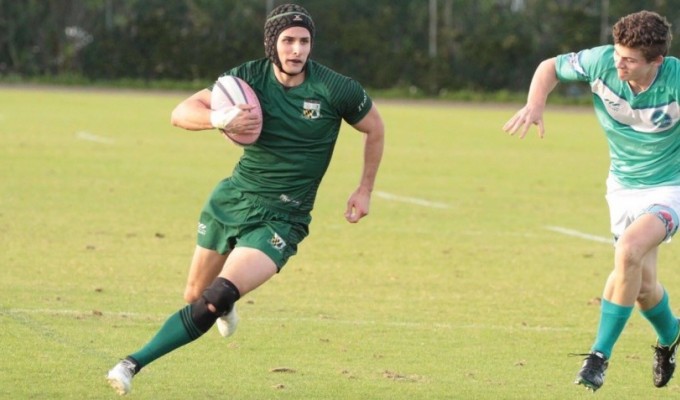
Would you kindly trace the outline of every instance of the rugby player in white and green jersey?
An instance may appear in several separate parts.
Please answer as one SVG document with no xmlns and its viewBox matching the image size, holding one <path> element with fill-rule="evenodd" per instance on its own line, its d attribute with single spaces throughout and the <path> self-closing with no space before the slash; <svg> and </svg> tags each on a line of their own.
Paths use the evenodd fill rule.
<svg viewBox="0 0 680 400">
<path fill-rule="evenodd" d="M 197 243 L 189 270 L 184 296 L 187 305 L 171 315 L 149 342 L 117 363 L 107 374 L 108 383 L 121 395 L 130 392 L 132 379 L 142 368 L 166 354 L 200 337 L 216 324 L 221 335 L 227 337 L 234 333 L 238 320 L 235 308 L 236 301 L 274 276 L 297 251 L 298 244 L 306 237 L 317 190 L 330 162 L 341 125 L 344 120 L 364 136 L 363 167 L 357 188 L 349 195 L 344 219 L 353 224 L 368 214 L 371 195 L 384 148 L 384 126 L 376 107 L 358 82 L 343 76 L 309 59 L 315 32 L 314 20 L 302 6 L 285 4 L 272 9 L 264 25 L 265 59 L 248 62 L 227 72 L 243 79 L 256 91 L 263 111 L 262 120 L 258 114 L 248 112 L 253 105 L 238 106 L 242 111 L 235 113 L 223 110 L 211 111 L 211 89 L 203 89 L 181 102 L 172 112 L 172 124 L 188 130 L 222 129 L 224 133 L 247 135 L 255 133 L 261 123 L 263 128 L 257 143 L 245 147 L 242 155 L 231 176 L 219 182 L 202 210 L 198 223 Z"/>
<path fill-rule="evenodd" d="M 680 60 L 667 56 L 672 37 L 669 22 L 655 12 L 641 11 L 621 18 L 612 29 L 614 45 L 601 46 L 544 60 L 538 67 L 531 82 L 527 102 L 503 127 L 506 132 L 524 137 L 531 125 L 537 125 L 540 137 L 544 134 L 543 113 L 548 95 L 560 81 L 581 81 L 590 84 L 597 118 L 605 133 L 609 147 L 610 163 L 606 198 L 609 206 L 611 229 L 615 240 L 614 267 L 605 284 L 601 302 L 601 313 L 596 338 L 574 382 L 594 391 L 603 386 L 605 374 L 614 347 L 636 305 L 655 330 L 657 337 L 652 368 L 652 382 L 657 387 L 665 387 L 675 371 L 675 356 L 680 340 L 680 325 L 670 306 L 668 293 L 657 279 L 657 258 L 659 244 L 670 240 L 677 230 L 680 211 L 680 71 Z"/>
<path fill-rule="evenodd" d="M 615 180 L 626 188 L 645 188 L 659 186 L 680 185 L 680 104 L 680 60 L 673 57 L 664 57 L 658 68 L 658 72 L 648 86 L 637 92 L 627 81 L 620 78 L 615 63 L 616 51 L 612 44 L 578 52 L 557 56 L 555 60 L 557 76 L 560 81 L 587 81 L 591 88 L 596 116 L 606 135 L 609 146 L 611 162 L 610 173 Z"/>
</svg>

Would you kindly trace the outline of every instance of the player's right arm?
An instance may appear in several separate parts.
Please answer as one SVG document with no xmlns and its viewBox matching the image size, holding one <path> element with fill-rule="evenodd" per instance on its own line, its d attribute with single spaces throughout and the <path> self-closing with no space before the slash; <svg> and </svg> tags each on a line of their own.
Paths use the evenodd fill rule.
<svg viewBox="0 0 680 400">
<path fill-rule="evenodd" d="M 211 97 L 211 91 L 207 89 L 203 89 L 190 96 L 178 104 L 171 113 L 171 125 L 193 131 L 212 129 L 214 128 L 211 122 L 211 109 L 210 105 Z"/>
<path fill-rule="evenodd" d="M 211 111 L 211 91 L 208 89 L 203 89 L 190 96 L 177 105 L 171 114 L 171 125 L 188 130 L 195 131 L 213 129 L 217 128 L 226 130 L 233 133 L 249 133 L 258 124 L 259 119 L 251 113 L 242 113 L 237 110 L 249 110 L 255 106 L 247 105 L 239 105 L 238 109 L 230 111 L 231 110 Z"/>
<path fill-rule="evenodd" d="M 544 134 L 543 115 L 548 96 L 557 85 L 559 81 L 557 77 L 555 58 L 551 58 L 543 61 L 537 68 L 532 79 L 529 91 L 526 105 L 521 109 L 503 126 L 503 130 L 512 135 L 519 131 L 520 133 L 520 138 L 524 138 L 531 125 L 537 125 L 538 129 L 539 137 L 543 138 Z"/>
</svg>

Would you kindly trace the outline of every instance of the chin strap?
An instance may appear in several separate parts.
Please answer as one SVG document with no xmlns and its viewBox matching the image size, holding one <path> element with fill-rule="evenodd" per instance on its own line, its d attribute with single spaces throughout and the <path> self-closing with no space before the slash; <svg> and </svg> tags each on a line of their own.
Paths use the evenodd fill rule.
<svg viewBox="0 0 680 400">
<path fill-rule="evenodd" d="M 306 64 L 305 66 L 300 72 L 293 74 L 286 72 L 283 68 L 279 68 L 280 71 L 284 74 L 288 76 L 293 77 L 301 74 L 305 72 L 306 70 Z"/>
</svg>

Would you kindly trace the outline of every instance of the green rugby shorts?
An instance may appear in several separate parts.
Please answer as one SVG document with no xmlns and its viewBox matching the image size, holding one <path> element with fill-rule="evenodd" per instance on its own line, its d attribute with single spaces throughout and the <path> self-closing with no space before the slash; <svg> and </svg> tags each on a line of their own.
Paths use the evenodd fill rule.
<svg viewBox="0 0 680 400">
<path fill-rule="evenodd" d="M 279 271 L 285 265 L 289 258 L 297 253 L 297 246 L 309 233 L 308 226 L 311 221 L 311 215 L 299 215 L 293 214 L 267 206 L 264 202 L 253 196 L 245 195 L 233 186 L 228 177 L 217 185 L 204 207 L 201 213 L 198 226 L 197 244 L 202 247 L 216 251 L 221 254 L 225 254 L 237 247 L 255 248 L 263 252 L 273 260 Z"/>
</svg>

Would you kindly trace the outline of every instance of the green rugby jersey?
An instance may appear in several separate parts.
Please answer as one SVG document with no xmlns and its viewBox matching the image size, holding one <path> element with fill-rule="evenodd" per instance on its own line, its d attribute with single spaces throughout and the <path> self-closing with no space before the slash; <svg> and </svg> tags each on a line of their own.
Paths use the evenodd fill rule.
<svg viewBox="0 0 680 400">
<path fill-rule="evenodd" d="M 582 81 L 590 83 L 596 115 L 605 132 L 608 141 L 610 158 L 610 172 L 617 181 L 626 187 L 639 188 L 667 185 L 680 185 L 680 107 L 678 102 L 680 98 L 680 60 L 674 57 L 665 57 L 656 77 L 651 86 L 644 92 L 634 94 L 628 83 L 618 78 L 614 57 L 614 46 L 607 45 L 585 50 L 575 53 L 563 54 L 556 57 L 557 78 L 561 81 Z"/>
<path fill-rule="evenodd" d="M 224 74 L 239 77 L 248 83 L 257 93 L 263 112 L 263 130 L 256 144 L 244 147 L 244 152 L 233 172 L 232 179 L 236 187 L 244 193 L 257 196 L 267 204 L 292 213 L 307 213 L 312 210 L 319 185 L 329 165 L 342 121 L 352 124 L 359 122 L 369 111 L 372 106 L 372 101 L 358 82 L 311 60 L 307 61 L 305 81 L 301 85 L 287 89 L 277 81 L 270 62 L 265 58 L 249 62 L 232 69 Z"/>
</svg>

